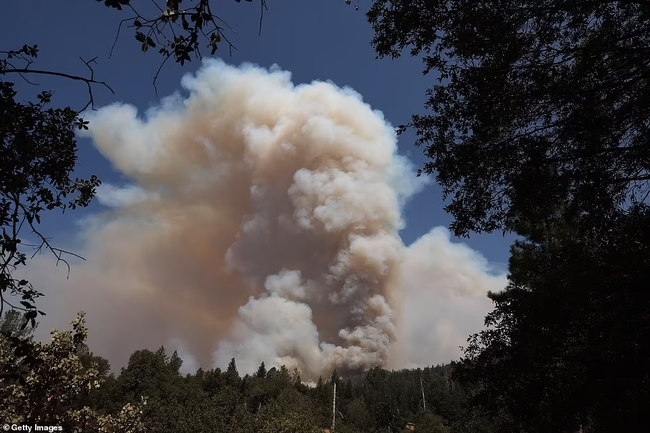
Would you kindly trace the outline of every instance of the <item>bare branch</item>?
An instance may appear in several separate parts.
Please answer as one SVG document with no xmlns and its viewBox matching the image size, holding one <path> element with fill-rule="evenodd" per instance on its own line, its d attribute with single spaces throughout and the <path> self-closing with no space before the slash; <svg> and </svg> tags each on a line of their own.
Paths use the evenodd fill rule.
<svg viewBox="0 0 650 433">
<path fill-rule="evenodd" d="M 159 9 L 161 13 L 164 13 L 164 10 L 161 8 L 160 7 L 156 2 L 155 0 L 151 0 L 154 5 Z"/>
<path fill-rule="evenodd" d="M 113 43 L 111 49 L 109 53 L 109 57 L 107 58 L 111 59 L 115 47 L 119 38 L 120 33 L 122 25 L 124 22 L 137 19 L 135 17 L 131 17 L 131 18 L 122 19 L 119 24 L 117 32 Z"/>
<path fill-rule="evenodd" d="M 157 70 L 153 80 L 153 85 L 156 96 L 156 97 L 160 96 L 158 94 L 158 90 L 156 84 L 157 80 L 162 69 L 164 65 L 171 56 L 173 54 L 169 53 L 165 58 L 161 64 L 159 66 L 158 70 Z"/>
<path fill-rule="evenodd" d="M 114 90 L 104 81 L 96 81 L 94 78 L 94 72 L 90 64 L 92 63 L 96 63 L 96 57 L 88 61 L 81 60 L 89 69 L 91 73 L 90 78 L 53 71 L 24 68 L 19 69 L 15 68 L 9 69 L 0 69 L 0 75 L 13 73 L 22 74 L 33 74 L 55 76 L 83 82 L 87 84 L 89 93 L 89 101 L 82 109 L 78 111 L 79 113 L 85 111 L 90 105 L 94 110 L 94 99 L 92 89 L 92 85 L 95 84 L 103 86 L 109 90 L 113 94 L 115 94 Z"/>
<path fill-rule="evenodd" d="M 230 57 L 236 48 L 225 34 L 225 30 L 235 33 L 234 29 L 222 18 L 212 11 L 210 0 L 198 0 L 193 6 L 186 9 L 170 10 L 162 7 L 155 0 L 151 0 L 156 9 L 151 17 L 146 17 L 131 4 L 127 5 L 134 15 L 120 21 L 110 53 L 111 57 L 118 39 L 121 35 L 122 24 L 127 23 L 128 27 L 135 28 L 136 38 L 142 45 L 143 52 L 160 45 L 159 52 L 164 58 L 158 68 L 153 82 L 154 90 L 158 96 L 156 85 L 157 79 L 170 57 L 174 57 L 176 61 L 182 65 L 187 61 L 191 61 L 189 57 L 193 55 L 198 59 L 202 59 L 201 44 L 198 38 L 206 38 L 213 55 L 222 41 L 228 44 Z M 268 9 L 266 0 L 260 0 L 260 12 L 259 33 L 261 36 L 264 13 Z"/>
<path fill-rule="evenodd" d="M 262 28 L 264 13 L 265 10 L 267 10 L 266 0 L 260 0 L 260 12 L 259 31 L 258 36 L 261 36 L 262 32 Z"/>
</svg>

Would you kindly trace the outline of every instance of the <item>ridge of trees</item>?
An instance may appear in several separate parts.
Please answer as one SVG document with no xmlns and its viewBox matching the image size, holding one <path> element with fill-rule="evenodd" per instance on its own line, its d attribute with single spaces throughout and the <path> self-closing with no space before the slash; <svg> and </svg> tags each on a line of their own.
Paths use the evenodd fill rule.
<svg viewBox="0 0 650 433">
<path fill-rule="evenodd" d="M 500 419 L 486 417 L 472 409 L 468 401 L 473 389 L 456 383 L 452 376 L 453 365 L 442 365 L 412 370 L 388 371 L 376 368 L 358 376 L 342 378 L 336 373 L 309 386 L 303 383 L 297 370 L 291 371 L 284 367 L 268 369 L 262 364 L 254 375 L 239 375 L 234 358 L 223 372 L 218 368 L 186 375 L 181 374 L 182 360 L 175 351 L 170 356 L 163 346 L 155 351 L 145 349 L 134 352 L 118 374 L 112 373 L 107 360 L 95 355 L 88 350 L 84 314 L 80 314 L 72 324 L 72 331 L 53 331 L 51 343 L 43 344 L 27 339 L 36 348 L 38 363 L 22 364 L 23 353 L 9 350 L 7 345 L 0 344 L 0 368 L 7 369 L 23 364 L 28 373 L 0 386 L 0 416 L 5 422 L 63 426 L 64 431 L 161 432 L 321 433 L 332 425 L 333 384 L 337 382 L 336 433 L 382 432 L 489 432 Z M 19 313 L 9 310 L 0 324 L 1 329 L 20 330 Z M 422 398 L 426 397 L 426 411 Z"/>
</svg>

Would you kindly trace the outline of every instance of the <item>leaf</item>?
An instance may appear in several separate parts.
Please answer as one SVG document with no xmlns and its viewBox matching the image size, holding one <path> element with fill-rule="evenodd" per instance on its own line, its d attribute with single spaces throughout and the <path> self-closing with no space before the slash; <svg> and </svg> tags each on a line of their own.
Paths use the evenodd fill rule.
<svg viewBox="0 0 650 433">
<path fill-rule="evenodd" d="M 144 33 L 136 32 L 136 37 L 135 35 L 136 40 L 142 43 L 146 43 L 147 38 Z"/>
<path fill-rule="evenodd" d="M 156 45 L 153 40 L 149 37 L 147 37 L 147 43 L 150 47 L 155 48 L 156 46 Z"/>
</svg>

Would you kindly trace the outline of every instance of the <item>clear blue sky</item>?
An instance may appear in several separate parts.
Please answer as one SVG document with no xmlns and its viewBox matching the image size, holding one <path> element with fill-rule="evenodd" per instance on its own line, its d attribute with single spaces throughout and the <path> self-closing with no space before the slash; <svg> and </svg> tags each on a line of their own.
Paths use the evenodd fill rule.
<svg viewBox="0 0 650 433">
<path fill-rule="evenodd" d="M 356 11 L 343 0 L 312 1 L 286 0 L 268 0 L 268 9 L 265 13 L 262 35 L 258 36 L 260 7 L 257 0 L 252 3 L 229 1 L 215 2 L 221 8 L 218 13 L 237 33 L 228 35 L 238 49 L 229 57 L 225 44 L 217 54 L 230 64 L 250 62 L 267 67 L 277 63 L 282 69 L 292 71 L 294 83 L 305 83 L 314 80 L 330 80 L 340 86 L 350 86 L 363 95 L 365 101 L 378 110 L 395 126 L 407 122 L 412 113 L 422 113 L 426 88 L 433 83 L 434 76 L 423 77 L 419 60 L 410 58 L 377 60 L 370 44 L 372 31 L 362 11 Z M 41 51 L 38 62 L 32 67 L 82 75 L 88 73 L 78 56 L 88 59 L 98 56 L 95 77 L 109 82 L 116 95 L 97 87 L 94 98 L 99 106 L 118 101 L 132 104 L 143 110 L 158 102 L 151 81 L 162 58 L 154 51 L 143 55 L 133 37 L 133 29 L 124 28 L 111 59 L 107 58 L 120 20 L 128 16 L 130 12 L 111 9 L 93 0 L 68 0 L 64 2 L 48 0 L 6 0 L 3 4 L 3 19 L 0 28 L 0 50 L 17 48 L 25 44 L 38 44 Z M 402 232 L 403 241 L 408 244 L 435 226 L 449 224 L 450 218 L 443 210 L 442 196 L 437 185 L 433 183 L 409 203 L 406 209 L 407 228 Z M 97 175 L 106 182 L 117 184 L 124 182 L 87 139 L 80 139 L 78 176 Z M 503 268 L 507 262 L 513 236 L 489 235 L 473 235 L 465 242 L 482 253 L 497 267 Z M 55 102 L 80 107 L 86 103 L 87 91 L 83 83 L 32 77 L 36 82 L 56 91 Z M 182 68 L 169 61 L 158 81 L 159 94 L 163 96 L 179 89 L 181 75 L 196 70 L 200 63 L 195 61 Z M 44 228 L 56 241 L 74 229 L 73 220 L 84 212 L 62 218 L 56 215 L 49 216 Z M 399 149 L 419 167 L 424 160 L 420 150 L 413 145 L 415 136 L 408 132 L 400 137 Z M 22 83 L 20 96 L 26 98 L 38 92 L 37 88 Z M 145 10 L 151 6 L 150 1 L 135 1 Z M 88 211 L 100 210 L 101 204 L 94 203 Z"/>
</svg>

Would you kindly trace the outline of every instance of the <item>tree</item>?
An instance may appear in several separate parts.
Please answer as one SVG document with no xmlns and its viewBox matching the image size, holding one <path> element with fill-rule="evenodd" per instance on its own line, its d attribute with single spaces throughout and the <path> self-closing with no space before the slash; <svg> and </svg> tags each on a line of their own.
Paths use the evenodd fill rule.
<svg viewBox="0 0 650 433">
<path fill-rule="evenodd" d="M 585 432 L 632 431 L 646 430 L 644 411 L 634 402 L 650 400 L 650 374 L 647 367 L 650 361 L 650 295 L 647 286 L 650 276 L 650 210 L 645 207 L 621 214 L 608 222 L 607 227 L 595 232 L 592 238 L 558 238 L 552 243 L 519 242 L 514 245 L 510 266 L 510 284 L 504 292 L 490 295 L 497 307 L 486 319 L 487 329 L 472 337 L 464 358 L 457 367 L 459 379 L 479 384 L 476 402 L 495 413 L 507 408 L 512 424 L 524 427 L 529 431 L 576 431 L 581 425 Z"/>
<path fill-rule="evenodd" d="M 239 380 L 240 378 L 239 374 L 237 370 L 235 358 L 232 358 L 227 367 L 227 369 L 225 373 L 229 378 Z"/>
<path fill-rule="evenodd" d="M 650 362 L 648 324 L 648 274 L 650 170 L 650 3 L 636 0 L 468 1 L 376 0 L 367 15 L 376 32 L 373 42 L 379 56 L 397 57 L 406 49 L 423 59 L 426 73 L 436 71 L 440 80 L 427 92 L 428 115 L 415 115 L 398 133 L 413 126 L 429 160 L 420 173 L 436 174 L 453 218 L 452 229 L 457 236 L 468 236 L 470 232 L 513 231 L 526 238 L 513 246 L 508 289 L 490 296 L 497 307 L 486 319 L 487 329 L 472 337 L 456 376 L 480 384 L 476 402 L 510 423 L 510 428 L 531 431 L 563 431 L 582 427 L 584 431 L 614 431 L 631 425 L 633 431 L 645 428 L 633 402 L 647 397 L 650 386 L 646 366 Z"/>
<path fill-rule="evenodd" d="M 450 429 L 444 423 L 444 421 L 441 417 L 434 414 L 430 411 L 422 411 L 415 417 L 415 432 L 438 433 L 449 433 Z"/>
<path fill-rule="evenodd" d="M 153 85 L 157 93 L 156 82 L 162 68 L 171 57 L 182 66 L 187 62 L 191 61 L 193 56 L 197 59 L 202 59 L 201 45 L 203 40 L 208 42 L 203 46 L 209 49 L 210 55 L 215 55 L 222 41 L 228 45 L 230 53 L 236 48 L 227 36 L 226 29 L 233 31 L 229 24 L 214 11 L 214 1 L 208 0 L 177 0 L 167 0 L 162 8 L 156 0 L 151 1 L 153 5 L 146 3 L 152 10 L 146 10 L 144 5 L 138 3 L 137 10 L 130 0 L 95 0 L 104 3 L 106 7 L 116 9 L 120 11 L 129 10 L 129 17 L 121 19 L 113 47 L 114 48 L 124 23 L 135 30 L 135 39 L 141 46 L 142 52 L 146 53 L 150 49 L 157 49 L 163 59 L 153 79 Z M 260 10 L 259 32 L 261 36 L 264 12 L 267 8 L 266 0 L 259 0 Z M 250 3 L 254 0 L 245 0 Z"/>
<path fill-rule="evenodd" d="M 263 379 L 266 377 L 266 370 L 264 362 L 262 362 L 259 367 L 255 375 L 255 377 Z"/>
<path fill-rule="evenodd" d="M 13 356 L 31 356 L 36 359 L 28 364 L 29 370 L 25 378 L 19 377 L 0 388 L 0 415 L 6 424 L 20 424 L 60 425 L 66 431 L 141 432 L 144 428 L 140 418 L 142 413 L 141 405 L 124 405 L 118 414 L 102 415 L 88 407 L 76 408 L 75 403 L 80 396 L 87 395 L 91 390 L 102 386 L 95 369 L 84 369 L 77 353 L 79 346 L 86 341 L 88 334 L 83 313 L 79 313 L 78 318 L 72 322 L 72 331 L 52 331 L 52 342 L 45 344 L 30 342 L 25 353 L 14 353 Z M 5 350 L 5 346 L 0 346 L 0 366 L 5 370 L 16 365 L 13 357 Z"/>
<path fill-rule="evenodd" d="M 31 352 L 33 334 L 35 327 L 26 326 L 30 322 L 19 312 L 13 309 L 5 312 L 0 323 L 0 352 L 4 357 L 3 366 L 0 370 L 0 383 L 10 383 L 28 372 L 29 368 L 25 361 L 31 361 L 35 357 L 25 357 Z"/>
<path fill-rule="evenodd" d="M 285 408 L 274 402 L 265 407 L 260 416 L 256 424 L 255 432 L 266 433 L 322 433 L 323 429 L 316 425 L 313 414 L 308 411 Z"/>
<path fill-rule="evenodd" d="M 340 377 L 336 369 L 334 369 L 329 378 L 328 383 L 331 384 L 338 383 L 340 379 Z"/>
<path fill-rule="evenodd" d="M 94 175 L 88 180 L 70 178 L 75 167 L 77 156 L 76 129 L 87 129 L 87 122 L 81 119 L 78 112 L 68 107 L 63 109 L 48 108 L 52 96 L 52 92 L 41 92 L 36 103 L 20 103 L 15 100 L 17 93 L 12 82 L 5 81 L 4 77 L 12 74 L 45 73 L 84 81 L 88 84 L 103 84 L 92 79 L 31 69 L 27 68 L 38 55 L 38 48 L 25 46 L 19 50 L 0 52 L 6 57 L 0 61 L 0 170 L 3 174 L 0 183 L 0 223 L 2 230 L 0 241 L 0 316 L 5 305 L 25 312 L 25 317 L 34 326 L 38 312 L 33 301 L 41 295 L 27 280 L 14 278 L 13 274 L 17 267 L 26 264 L 27 256 L 24 247 L 33 247 L 35 254 L 44 249 L 53 253 L 58 261 L 65 261 L 66 251 L 53 247 L 48 240 L 37 228 L 44 211 L 58 209 L 62 211 L 88 205 L 100 183 Z M 31 229 L 40 244 L 24 245 L 21 239 L 24 229 Z M 20 296 L 20 302 L 13 305 L 6 296 Z M 28 66 L 20 67 L 16 62 L 26 62 Z M 91 91 L 89 105 L 93 101 Z"/>
<path fill-rule="evenodd" d="M 4 336 L 12 336 L 24 339 L 32 336 L 33 332 L 35 331 L 35 327 L 25 326 L 28 322 L 25 318 L 23 314 L 16 310 L 8 310 L 0 320 L 0 334 Z"/>
<path fill-rule="evenodd" d="M 179 356 L 177 351 L 175 350 L 172 355 L 168 361 L 168 366 L 172 372 L 176 374 L 180 374 L 180 370 L 182 366 L 183 362 L 182 358 Z"/>
<path fill-rule="evenodd" d="M 400 131 L 413 126 L 429 160 L 420 172 L 435 175 L 450 203 L 445 209 L 455 218 L 451 226 L 457 236 L 467 236 L 470 232 L 515 231 L 526 236 L 541 236 L 545 227 L 562 218 L 589 227 L 634 204 L 644 203 L 650 193 L 650 97 L 650 4 L 645 1 L 575 0 L 524 1 L 376 0 L 367 16 L 375 31 L 373 43 L 379 56 L 398 57 L 407 48 L 413 56 L 422 56 L 426 73 L 438 72 L 439 82 L 427 91 L 426 107 L 432 114 L 416 115 Z"/>
<path fill-rule="evenodd" d="M 365 431 L 370 430 L 373 426 L 373 419 L 364 402 L 362 398 L 358 398 L 353 400 L 344 408 L 345 412 L 345 424 L 356 427 L 359 431 Z"/>
<path fill-rule="evenodd" d="M 222 411 L 209 407 L 209 395 L 203 388 L 201 382 L 180 376 L 179 369 L 182 362 L 176 351 L 168 357 L 163 346 L 156 351 L 142 350 L 134 352 L 131 356 L 127 367 L 122 370 L 116 381 L 114 395 L 107 397 L 117 400 L 118 405 L 145 397 L 148 405 L 143 412 L 142 419 L 147 428 L 153 431 L 189 432 L 204 429 L 212 431 L 223 431 L 223 423 L 226 417 Z M 111 408 L 111 402 L 100 402 L 101 408 Z"/>
</svg>

